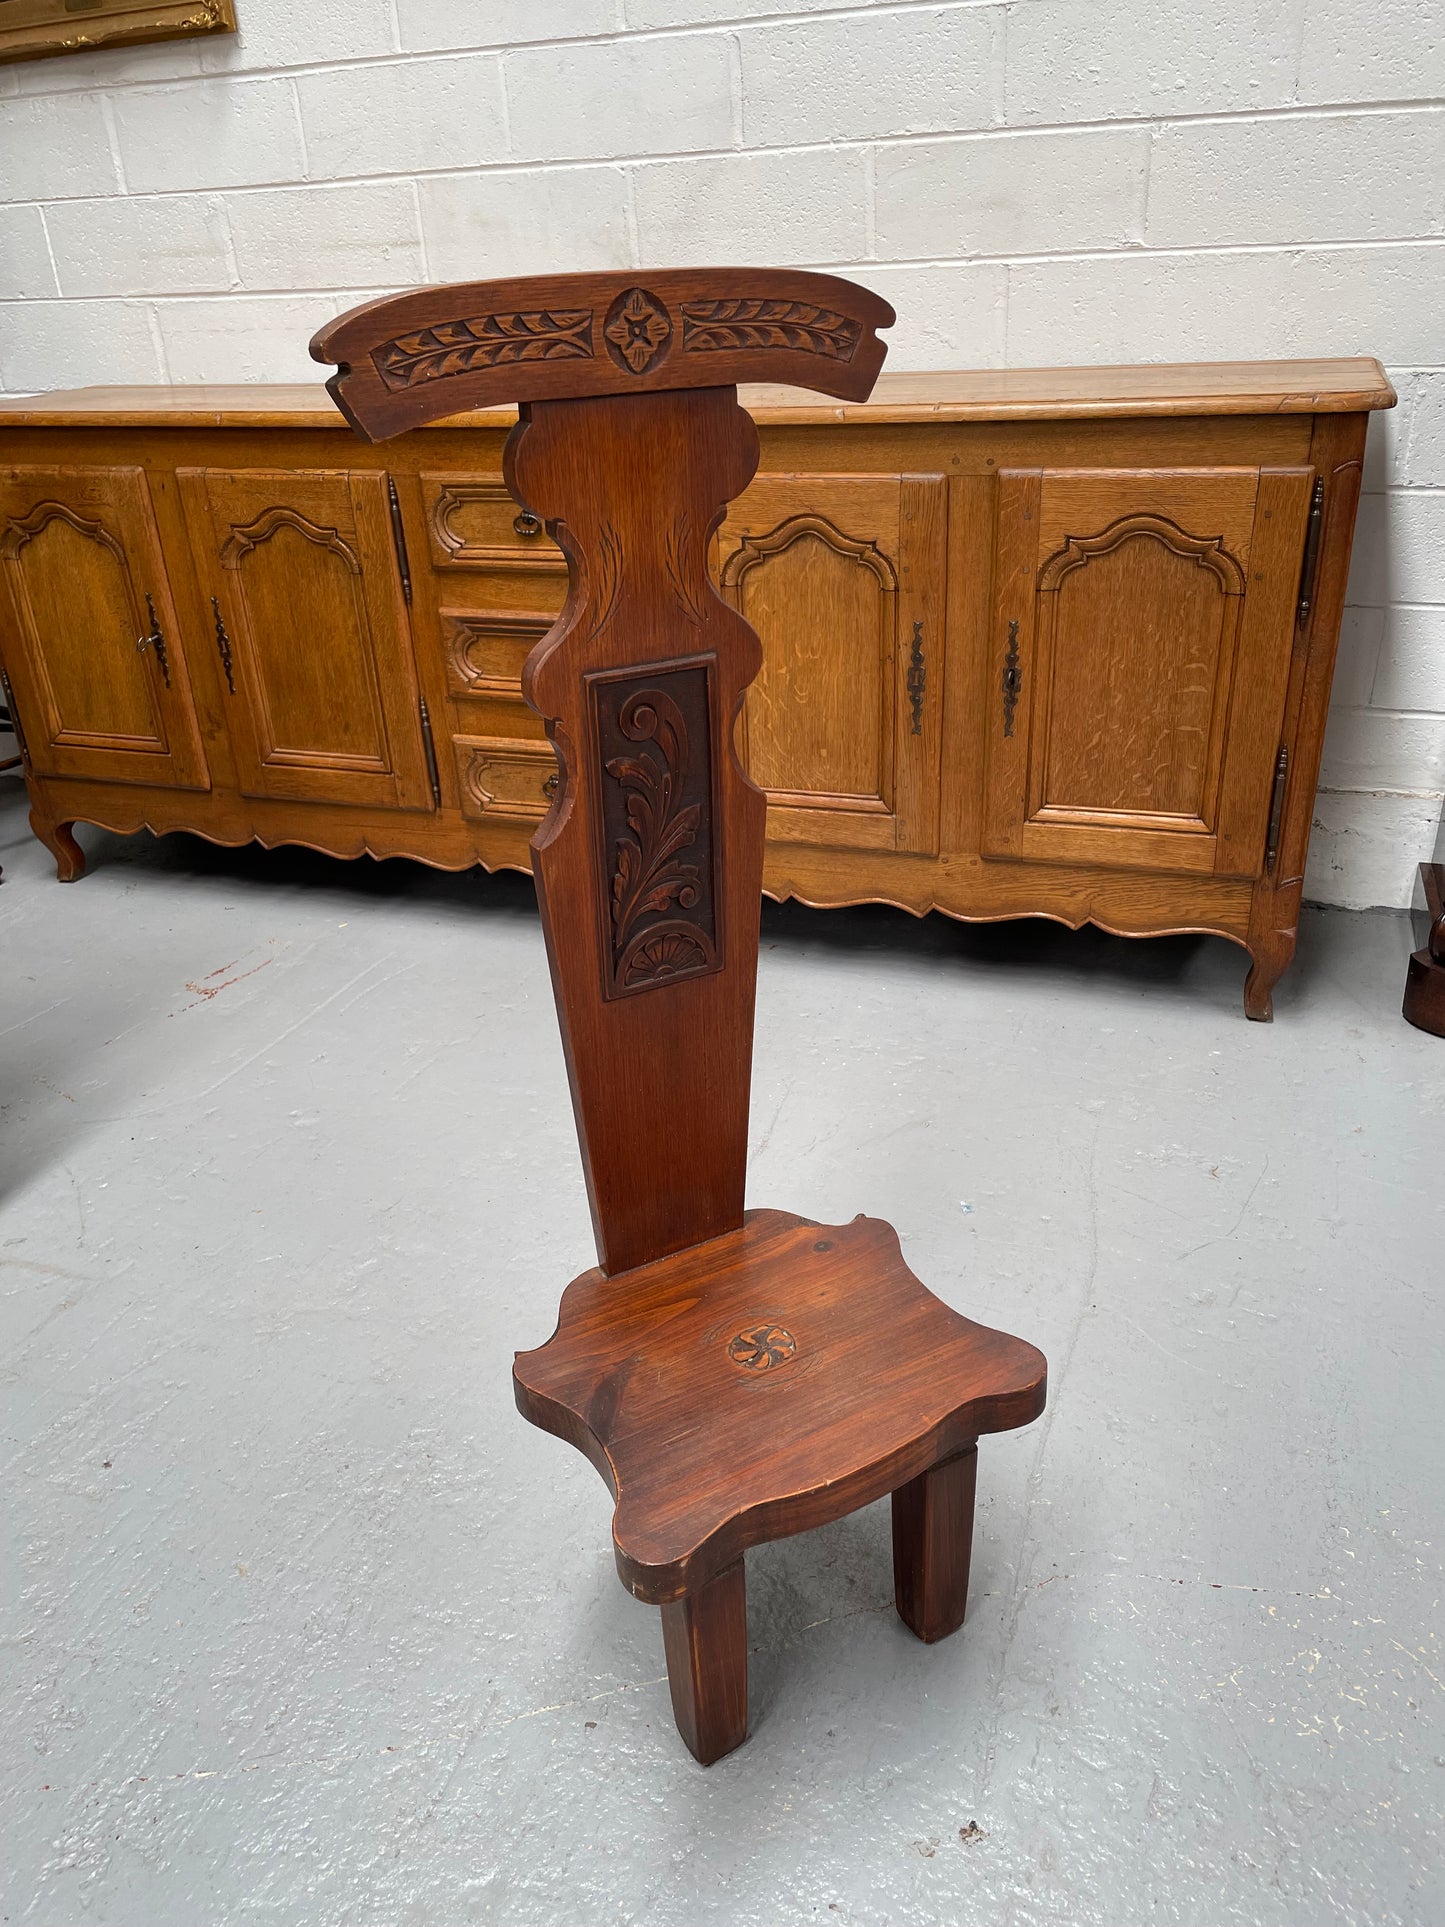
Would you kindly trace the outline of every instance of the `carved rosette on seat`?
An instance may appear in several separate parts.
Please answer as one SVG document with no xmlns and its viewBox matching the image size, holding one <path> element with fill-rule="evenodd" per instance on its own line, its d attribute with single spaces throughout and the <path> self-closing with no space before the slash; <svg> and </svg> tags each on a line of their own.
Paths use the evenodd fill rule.
<svg viewBox="0 0 1445 1927">
<path fill-rule="evenodd" d="M 831 1228 L 785 1212 L 743 1210 L 765 804 L 739 762 L 733 730 L 763 657 L 757 634 L 708 579 L 708 543 L 757 468 L 757 431 L 735 398 L 738 379 L 794 382 L 851 400 L 867 396 L 884 352 L 875 330 L 894 318 L 879 297 L 830 277 L 755 269 L 564 277 L 426 290 L 370 305 L 321 332 L 312 353 L 341 365 L 329 388 L 360 432 L 376 440 L 465 407 L 515 398 L 523 406 L 504 458 L 508 489 L 559 545 L 570 573 L 566 607 L 525 662 L 522 691 L 543 720 L 560 769 L 531 850 L 601 1263 L 566 1289 L 554 1338 L 515 1361 L 515 1396 L 525 1416 L 585 1451 L 613 1489 L 617 1568 L 636 1596 L 658 1604 L 679 1731 L 704 1764 L 741 1743 L 747 1732 L 744 1554 L 749 1546 L 831 1520 L 892 1491 L 897 1610 L 924 1641 L 954 1631 L 965 1615 L 977 1435 L 1027 1423 L 1043 1408 L 1045 1361 L 1032 1346 L 959 1317 L 912 1276 L 891 1227 L 871 1219 Z M 532 810 L 541 745 L 516 742 L 500 752 L 466 744 L 460 775 L 476 807 Z M 875 570 L 886 602 L 898 584 L 876 546 L 797 519 L 745 548 L 728 588 L 735 595 L 752 561 L 787 544 L 832 539 Z M 471 678 L 478 631 L 455 618 L 454 674 Z M 927 682 L 919 623 L 907 686 L 916 728 Z M 464 539 L 444 520 L 443 545 Z"/>
</svg>

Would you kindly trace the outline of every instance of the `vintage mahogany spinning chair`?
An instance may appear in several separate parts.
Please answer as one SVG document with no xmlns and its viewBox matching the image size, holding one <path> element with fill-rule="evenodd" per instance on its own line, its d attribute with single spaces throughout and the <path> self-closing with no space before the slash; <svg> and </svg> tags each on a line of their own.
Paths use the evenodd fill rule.
<svg viewBox="0 0 1445 1927">
<path fill-rule="evenodd" d="M 505 453 L 506 484 L 523 510 L 541 516 L 569 563 L 564 613 L 527 659 L 522 686 L 559 755 L 561 785 L 533 843 L 535 875 L 601 1263 L 566 1288 L 554 1337 L 515 1360 L 515 1392 L 523 1415 L 583 1450 L 613 1489 L 616 1565 L 633 1594 L 660 1607 L 674 1712 L 685 1743 L 707 1764 L 747 1736 L 744 1554 L 748 1546 L 820 1525 L 892 1492 L 896 1609 L 921 1640 L 936 1641 L 961 1625 L 966 1605 L 978 1434 L 1022 1426 L 1044 1408 L 1045 1360 L 1032 1346 L 959 1317 L 912 1276 L 891 1226 L 872 1218 L 829 1227 L 783 1211 L 743 1209 L 766 803 L 734 753 L 733 727 L 762 657 L 759 639 L 709 582 L 709 540 L 758 465 L 757 429 L 735 398 L 738 380 L 790 383 L 854 401 L 868 396 L 885 352 L 874 331 L 895 319 L 884 300 L 843 280 L 808 273 L 733 269 L 544 277 L 421 289 L 361 306 L 318 334 L 312 355 L 339 366 L 328 387 L 353 426 L 372 442 L 477 405 L 523 404 Z"/>
</svg>

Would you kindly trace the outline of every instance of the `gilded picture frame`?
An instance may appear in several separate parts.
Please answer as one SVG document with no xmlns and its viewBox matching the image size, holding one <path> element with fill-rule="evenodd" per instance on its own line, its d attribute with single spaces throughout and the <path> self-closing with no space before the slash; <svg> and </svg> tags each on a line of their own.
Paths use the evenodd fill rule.
<svg viewBox="0 0 1445 1927">
<path fill-rule="evenodd" d="M 235 0 L 0 0 L 0 63 L 27 60 L 71 52 L 236 31 Z"/>
</svg>

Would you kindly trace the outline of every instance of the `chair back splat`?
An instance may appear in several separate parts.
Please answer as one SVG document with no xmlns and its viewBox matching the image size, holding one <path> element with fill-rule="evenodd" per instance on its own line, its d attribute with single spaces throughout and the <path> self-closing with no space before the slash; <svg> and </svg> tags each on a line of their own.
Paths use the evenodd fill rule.
<svg viewBox="0 0 1445 1927">
<path fill-rule="evenodd" d="M 515 1360 L 516 1399 L 525 1416 L 584 1450 L 613 1488 L 616 1564 L 633 1593 L 660 1606 L 673 1706 L 685 1743 L 706 1764 L 747 1737 L 744 1551 L 893 1494 L 895 1597 L 903 1620 L 925 1641 L 955 1630 L 965 1615 L 977 1435 L 1028 1423 L 1044 1406 L 1045 1361 L 1032 1346 L 959 1317 L 912 1276 L 891 1227 L 871 1218 L 829 1228 L 785 1212 L 743 1210 L 766 806 L 735 753 L 734 724 L 763 657 L 757 635 L 715 592 L 707 570 L 710 539 L 758 466 L 757 430 L 736 399 L 738 381 L 789 384 L 860 402 L 873 388 L 893 310 L 874 293 L 833 277 L 790 271 L 727 269 L 543 277 L 419 289 L 358 308 L 317 334 L 312 355 L 337 367 L 327 386 L 356 431 L 374 442 L 481 405 L 520 404 L 503 463 L 511 495 L 543 521 L 568 560 L 569 592 L 561 617 L 528 657 L 522 687 L 558 753 L 561 784 L 531 848 L 600 1262 L 567 1287 L 553 1339 Z"/>
<path fill-rule="evenodd" d="M 558 797 L 534 842 L 534 863 L 601 1265 L 614 1274 L 742 1224 L 765 805 L 733 750 L 733 724 L 762 657 L 755 633 L 715 594 L 706 568 L 710 537 L 758 464 L 757 429 L 736 401 L 737 380 L 787 382 L 855 400 L 868 396 L 885 352 L 875 332 L 895 319 L 884 300 L 836 278 L 804 273 L 702 269 L 647 276 L 586 275 L 424 289 L 359 308 L 317 335 L 314 356 L 342 365 L 328 385 L 343 413 L 372 441 L 475 406 L 520 400 L 522 415 L 506 447 L 505 474 L 514 498 L 540 516 L 568 559 L 570 590 L 563 614 L 526 663 L 523 692 L 543 718 L 563 771 Z"/>
</svg>

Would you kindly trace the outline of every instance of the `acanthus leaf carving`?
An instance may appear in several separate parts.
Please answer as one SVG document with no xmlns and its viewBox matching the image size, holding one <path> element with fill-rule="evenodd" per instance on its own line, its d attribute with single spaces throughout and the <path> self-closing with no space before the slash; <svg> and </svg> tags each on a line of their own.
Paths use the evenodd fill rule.
<svg viewBox="0 0 1445 1927">
<path fill-rule="evenodd" d="M 560 309 L 461 317 L 399 336 L 373 350 L 371 359 L 383 383 L 391 390 L 405 390 L 430 381 L 475 371 L 537 361 L 594 358 L 592 309 Z"/>
<path fill-rule="evenodd" d="M 668 911 L 674 900 L 685 910 L 694 907 L 698 899 L 698 867 L 680 861 L 680 853 L 695 842 L 701 814 L 699 805 L 681 806 L 687 775 L 687 729 L 677 705 L 659 689 L 646 689 L 631 696 L 619 711 L 618 722 L 623 734 L 636 741 L 654 740 L 661 751 L 661 759 L 647 752 L 608 760 L 606 771 L 627 793 L 626 818 L 633 834 L 618 839 L 612 889 L 615 950 L 623 952 L 640 916 Z"/>
<path fill-rule="evenodd" d="M 682 303 L 684 352 L 791 350 L 806 352 L 845 362 L 852 359 L 862 334 L 861 326 L 843 313 L 803 301 L 756 298 L 736 298 Z"/>
<path fill-rule="evenodd" d="M 649 673 L 592 678 L 604 779 L 599 822 L 608 909 L 607 994 L 624 994 L 720 967 L 714 922 L 710 722 L 707 666 L 656 667 Z"/>
</svg>

